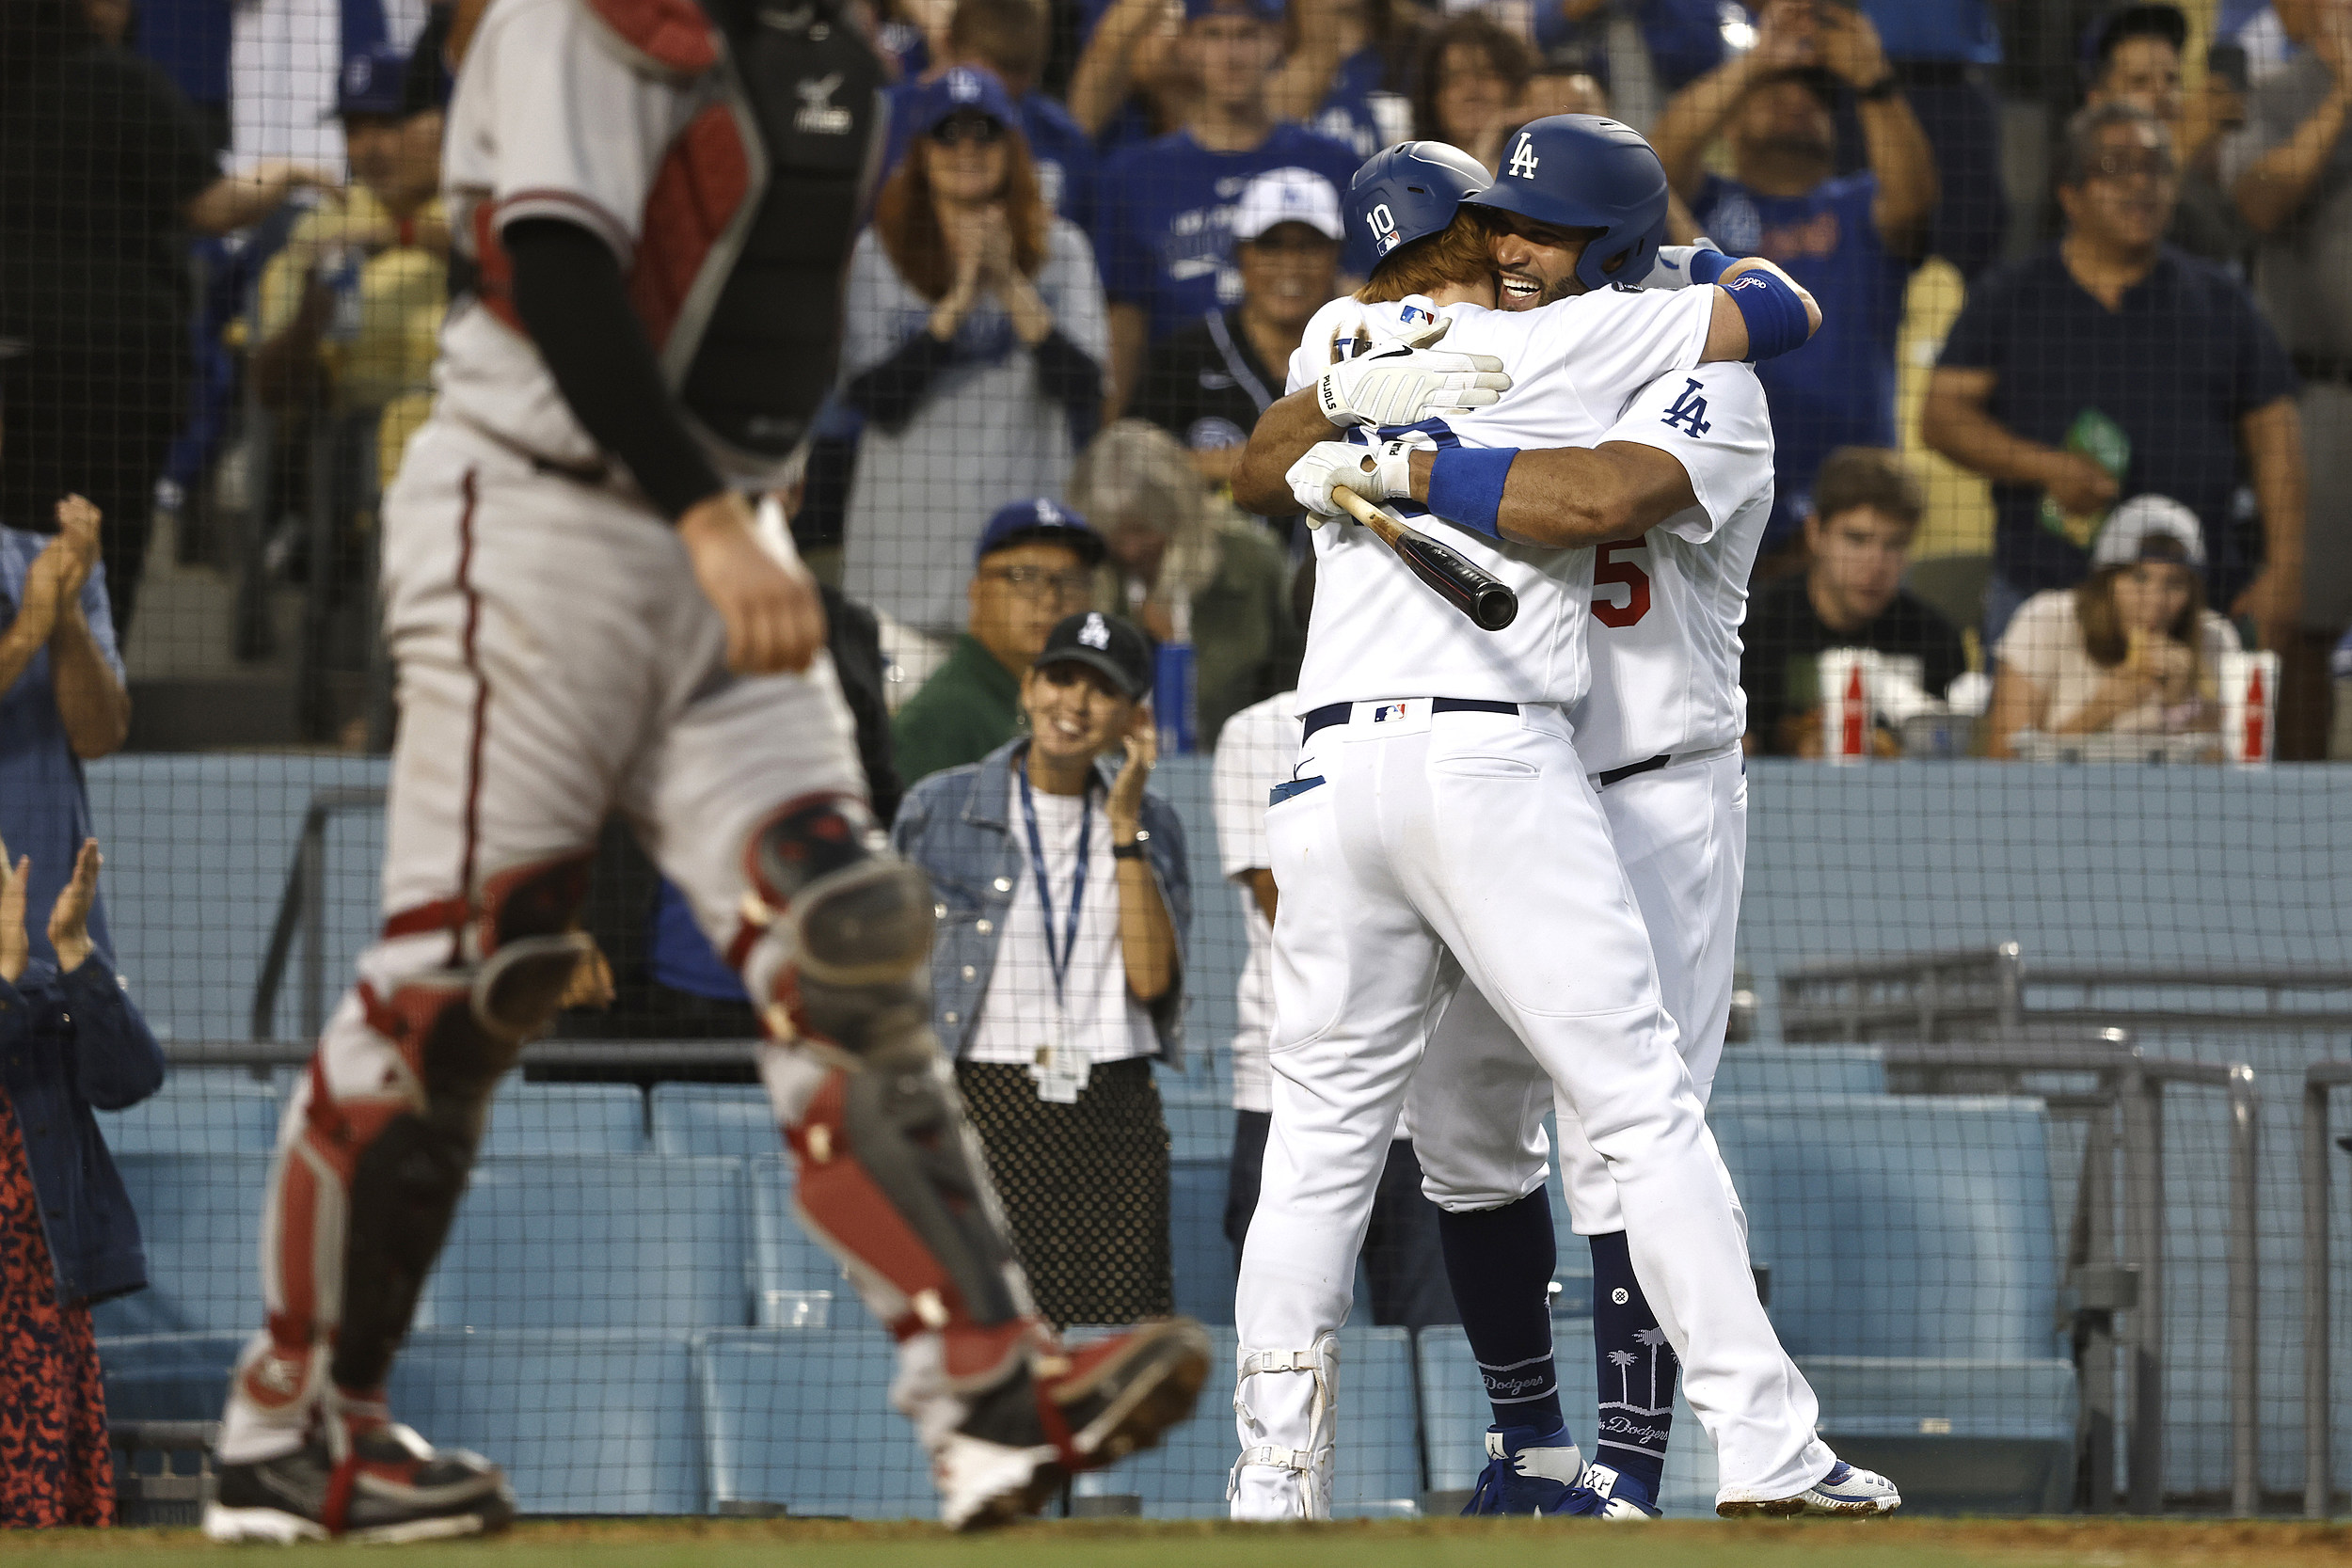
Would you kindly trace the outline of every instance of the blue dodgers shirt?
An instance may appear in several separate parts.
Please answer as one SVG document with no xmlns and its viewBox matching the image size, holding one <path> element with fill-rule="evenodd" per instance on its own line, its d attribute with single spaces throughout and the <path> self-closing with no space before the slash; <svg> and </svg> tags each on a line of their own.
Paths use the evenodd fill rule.
<svg viewBox="0 0 2352 1568">
<path fill-rule="evenodd" d="M 1096 247 L 1110 302 L 1145 307 L 1151 317 L 1150 336 L 1155 341 L 1210 311 L 1239 304 L 1240 279 L 1232 261 L 1231 211 L 1251 177 L 1272 169 L 1297 166 L 1321 174 L 1343 193 L 1359 164 L 1350 148 L 1294 124 L 1281 124 L 1255 149 L 1235 152 L 1211 152 L 1183 131 L 1118 151 L 1105 161 L 1098 182 Z"/>
<path fill-rule="evenodd" d="M 2075 282 L 2055 246 L 1979 277 L 1947 340 L 1938 367 L 1994 372 L 1996 379 L 1986 411 L 2022 437 L 2058 447 L 2085 409 L 2096 409 L 2122 427 L 2132 444 L 2120 495 L 2160 494 L 2179 501 L 2198 514 L 2206 538 L 2209 600 L 2223 612 L 2259 563 L 2252 530 L 2233 524 L 2233 500 L 2243 478 L 2236 424 L 2242 415 L 2296 391 L 2298 382 L 2286 351 L 2246 291 L 2218 267 L 2165 245 L 2153 269 L 2110 310 Z M 2022 594 L 2072 585 L 2088 574 L 2088 552 L 2040 524 L 2038 486 L 1995 483 L 1994 569 Z"/>
<path fill-rule="evenodd" d="M 1879 31 L 1884 54 L 1891 60 L 1993 65 L 2002 58 L 1999 34 L 1989 0 L 1862 0 L 1859 7 Z"/>
<path fill-rule="evenodd" d="M 1093 196 L 1098 159 L 1091 140 L 1061 103 L 1034 90 L 1020 100 L 1021 130 L 1028 146 L 1041 195 L 1057 214 L 1091 232 L 1093 225 Z M 883 169 L 884 176 L 898 167 L 911 141 L 910 101 L 920 89 L 920 83 L 912 78 L 888 88 L 888 135 Z"/>
<path fill-rule="evenodd" d="M 1755 367 L 1769 397 L 1774 436 L 1775 504 L 1766 538 L 1768 550 L 1798 528 L 1810 506 L 1811 483 L 1823 457 L 1841 444 L 1896 447 L 1896 350 L 1908 279 L 1916 262 L 1887 251 L 1871 218 L 1877 178 L 1866 172 L 1824 182 L 1800 198 L 1770 198 L 1730 180 L 1710 175 L 1692 208 L 1699 229 L 1733 255 L 1763 255 L 1815 295 L 1822 307 L 1823 325 L 1804 347 Z"/>
<path fill-rule="evenodd" d="M 83 840 L 95 834 L 80 760 L 74 755 L 53 693 L 50 652 L 45 646 L 36 653 L 17 681 L 0 696 L 0 835 L 12 858 L 31 857 L 25 925 L 33 957 L 50 964 L 56 956 L 47 935 L 47 914 L 69 878 Z M 0 525 L 0 627 L 13 625 L 23 599 L 27 572 L 53 537 Z M 94 567 L 79 596 L 83 613 L 102 652 L 119 681 L 123 676 L 101 564 Z M 87 931 L 100 953 L 113 956 L 102 896 L 90 914 Z"/>
</svg>

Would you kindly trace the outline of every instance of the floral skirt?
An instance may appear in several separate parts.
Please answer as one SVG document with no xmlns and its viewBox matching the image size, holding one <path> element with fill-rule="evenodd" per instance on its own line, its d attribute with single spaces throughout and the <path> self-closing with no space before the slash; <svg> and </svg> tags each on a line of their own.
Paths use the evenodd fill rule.
<svg viewBox="0 0 2352 1568">
<path fill-rule="evenodd" d="M 101 1370 L 87 1306 L 59 1306 L 54 1273 L 24 1150 L 12 1109 L 0 1096 L 0 1527 L 111 1526 L 115 1519 L 115 1493 Z"/>
</svg>

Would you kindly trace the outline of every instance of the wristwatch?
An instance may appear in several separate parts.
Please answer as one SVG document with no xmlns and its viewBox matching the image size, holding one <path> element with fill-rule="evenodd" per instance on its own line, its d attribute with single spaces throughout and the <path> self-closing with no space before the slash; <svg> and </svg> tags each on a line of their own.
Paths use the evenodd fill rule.
<svg viewBox="0 0 2352 1568">
<path fill-rule="evenodd" d="M 1112 846 L 1110 852 L 1113 860 L 1143 860 L 1146 856 L 1145 847 L 1151 836 L 1147 830 L 1138 830 L 1134 838 L 1126 844 Z"/>
</svg>

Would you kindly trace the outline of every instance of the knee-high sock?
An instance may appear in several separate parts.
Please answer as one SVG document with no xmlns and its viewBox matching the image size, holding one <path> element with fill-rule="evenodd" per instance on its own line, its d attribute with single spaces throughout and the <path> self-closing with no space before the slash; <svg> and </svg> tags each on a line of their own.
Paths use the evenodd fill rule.
<svg viewBox="0 0 2352 1568">
<path fill-rule="evenodd" d="M 1441 1213 L 1438 1224 L 1450 1285 L 1499 1426 L 1527 1427 L 1546 1435 L 1564 1427 L 1553 1354 L 1549 1290 L 1556 1263 L 1556 1248 L 1547 1190 L 1539 1188 L 1518 1201 L 1489 1211 Z"/>
<path fill-rule="evenodd" d="M 1635 1277 L 1624 1230 L 1591 1237 L 1595 1344 L 1599 1377 L 1598 1433 L 1594 1459 L 1645 1483 L 1654 1500 L 1661 1484 L 1679 1364 Z"/>
</svg>

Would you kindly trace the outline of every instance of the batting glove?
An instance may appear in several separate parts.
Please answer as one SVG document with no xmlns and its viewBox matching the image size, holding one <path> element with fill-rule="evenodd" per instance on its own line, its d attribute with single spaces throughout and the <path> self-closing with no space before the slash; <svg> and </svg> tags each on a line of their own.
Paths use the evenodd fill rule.
<svg viewBox="0 0 2352 1568">
<path fill-rule="evenodd" d="M 1432 350 L 1451 327 L 1450 320 L 1441 319 L 1431 325 L 1327 370 L 1316 381 L 1317 406 L 1332 424 L 1343 426 L 1382 427 L 1406 425 L 1493 404 L 1513 385 L 1499 357 Z"/>
<path fill-rule="evenodd" d="M 1319 442 L 1287 470 L 1286 481 L 1312 527 L 1320 527 L 1324 520 L 1346 515 L 1332 492 L 1343 485 L 1372 503 L 1411 495 L 1409 458 L 1413 451 L 1435 450 L 1435 441 L 1422 432 L 1413 432 L 1371 447 L 1341 441 Z"/>
<path fill-rule="evenodd" d="M 1712 281 L 1712 276 L 1699 277 L 1693 272 L 1707 273 L 1708 264 L 1695 262 L 1701 253 L 1723 258 L 1721 250 L 1710 239 L 1701 236 L 1693 245 L 1660 245 L 1651 270 L 1638 286 L 1647 290 L 1686 288 L 1695 281 Z"/>
</svg>

